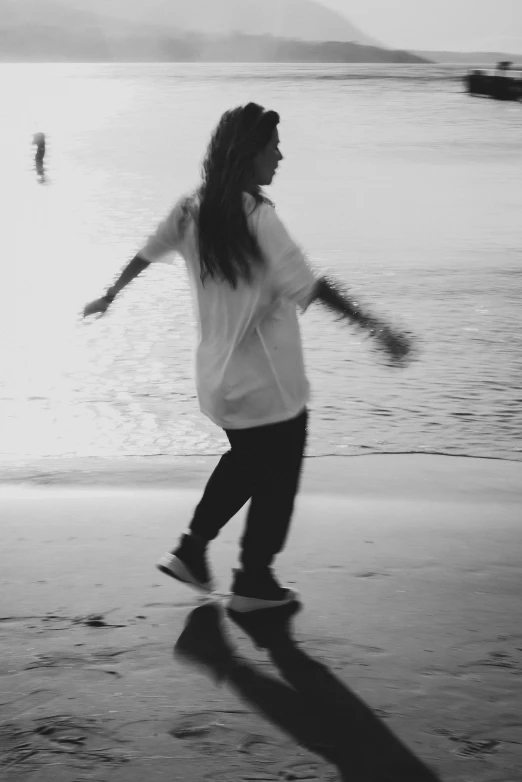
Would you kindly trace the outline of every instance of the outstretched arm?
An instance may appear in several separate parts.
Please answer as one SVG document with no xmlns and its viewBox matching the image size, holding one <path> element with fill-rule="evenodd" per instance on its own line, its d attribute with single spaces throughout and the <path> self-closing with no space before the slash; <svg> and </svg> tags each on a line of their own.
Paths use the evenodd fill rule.
<svg viewBox="0 0 522 782">
<path fill-rule="evenodd" d="M 83 314 L 84 317 L 97 313 L 104 314 L 110 305 L 121 290 L 133 280 L 146 268 L 150 265 L 149 262 L 144 260 L 138 254 L 125 266 L 117 280 L 107 291 L 102 297 L 91 302 L 85 306 Z"/>
<path fill-rule="evenodd" d="M 145 260 L 138 254 L 126 265 L 120 275 L 112 287 L 110 287 L 104 297 L 111 303 L 121 290 L 133 280 L 145 269 L 150 265 L 150 262 Z"/>
<path fill-rule="evenodd" d="M 393 364 L 405 364 L 407 356 L 411 357 L 413 343 L 410 335 L 401 332 L 388 325 L 381 319 L 374 315 L 352 298 L 339 282 L 325 276 L 319 278 L 309 265 L 302 251 L 289 235 L 273 208 L 264 205 L 255 212 L 257 216 L 256 234 L 262 254 L 269 264 L 272 281 L 277 292 L 299 305 L 303 311 L 315 300 L 340 316 L 361 328 L 374 339 L 376 346 L 387 353 Z"/>
<path fill-rule="evenodd" d="M 406 358 L 411 354 L 413 343 L 410 335 L 395 329 L 363 307 L 349 295 L 340 283 L 328 277 L 322 277 L 317 283 L 311 300 L 318 302 L 331 311 L 362 329 L 375 340 L 378 346 L 386 351 L 394 363 L 404 363 Z"/>
<path fill-rule="evenodd" d="M 153 262 L 159 261 L 166 256 L 179 250 L 180 230 L 181 223 L 186 211 L 186 198 L 180 198 L 165 219 L 161 221 L 139 252 L 135 256 L 125 267 L 116 281 L 101 298 L 89 303 L 84 310 L 84 317 L 97 313 L 104 314 L 120 291 Z"/>
</svg>

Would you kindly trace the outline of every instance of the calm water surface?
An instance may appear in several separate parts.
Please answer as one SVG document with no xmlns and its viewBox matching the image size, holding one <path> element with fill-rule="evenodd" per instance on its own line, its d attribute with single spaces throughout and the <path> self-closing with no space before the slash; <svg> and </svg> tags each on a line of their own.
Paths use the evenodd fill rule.
<svg viewBox="0 0 522 782">
<path fill-rule="evenodd" d="M 461 91 L 459 68 L 431 66 L 245 65 L 34 65 L 0 66 L 1 125 L 2 281 L 0 296 L 0 456 L 5 459 L 45 456 L 220 453 L 227 447 L 223 434 L 198 412 L 192 370 L 195 329 L 183 263 L 153 266 L 122 295 L 108 316 L 86 325 L 77 316 L 85 302 L 103 292 L 179 194 L 197 185 L 199 166 L 211 130 L 224 109 L 252 99 L 280 112 L 283 162 L 270 192 L 284 221 L 318 267 L 341 276 L 362 301 L 418 335 L 422 351 L 419 360 L 404 371 L 390 370 L 360 335 L 314 306 L 301 320 L 312 388 L 309 454 L 423 451 L 522 459 L 522 105 L 470 98 Z M 48 135 L 46 179 L 40 182 L 32 166 L 31 137 L 40 129 Z"/>
</svg>

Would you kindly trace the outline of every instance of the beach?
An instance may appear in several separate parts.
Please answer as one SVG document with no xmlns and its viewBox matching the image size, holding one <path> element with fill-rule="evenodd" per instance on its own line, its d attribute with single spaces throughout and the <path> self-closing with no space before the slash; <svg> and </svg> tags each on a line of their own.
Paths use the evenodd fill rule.
<svg viewBox="0 0 522 782">
<path fill-rule="evenodd" d="M 272 628 L 269 620 L 244 628 L 224 613 L 244 512 L 235 517 L 212 545 L 209 556 L 220 586 L 210 600 L 163 576 L 153 565 L 183 530 L 217 457 L 51 460 L 1 471 L 0 508 L 3 534 L 0 619 L 2 649 L 0 711 L 0 779 L 37 781 L 202 780 L 444 780 L 450 782 L 518 782 L 522 765 L 520 675 L 522 668 L 522 633 L 520 629 L 522 530 L 522 463 L 422 454 L 307 458 L 288 545 L 277 561 L 277 574 L 300 592 L 302 610 Z"/>
</svg>

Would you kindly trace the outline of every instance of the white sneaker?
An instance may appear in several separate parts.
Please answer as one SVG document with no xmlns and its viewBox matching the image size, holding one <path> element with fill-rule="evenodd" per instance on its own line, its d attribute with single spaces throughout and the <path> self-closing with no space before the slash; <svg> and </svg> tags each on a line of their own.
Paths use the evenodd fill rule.
<svg viewBox="0 0 522 782">
<path fill-rule="evenodd" d="M 236 570 L 232 587 L 232 595 L 228 604 L 228 610 L 243 613 L 267 609 L 272 609 L 290 604 L 298 600 L 298 593 L 293 589 L 281 587 L 274 577 L 270 569 L 266 568 L 255 573 L 246 573 L 240 570 Z"/>
<path fill-rule="evenodd" d="M 162 572 L 182 582 L 208 593 L 214 591 L 215 583 L 210 574 L 206 558 L 206 547 L 199 544 L 187 535 L 183 535 L 177 548 L 173 551 L 163 555 L 157 564 L 157 568 Z"/>
</svg>

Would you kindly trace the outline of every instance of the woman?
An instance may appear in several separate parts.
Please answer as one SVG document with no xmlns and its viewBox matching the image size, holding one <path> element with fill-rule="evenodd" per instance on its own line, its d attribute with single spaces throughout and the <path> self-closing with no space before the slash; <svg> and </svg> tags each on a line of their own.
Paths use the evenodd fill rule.
<svg viewBox="0 0 522 782">
<path fill-rule="evenodd" d="M 198 325 L 199 340 L 196 355 L 196 380 L 200 410 L 225 431 L 230 444 L 211 476 L 187 530 L 175 548 L 158 562 L 160 571 L 209 593 L 214 587 L 206 557 L 207 546 L 225 524 L 250 500 L 245 529 L 241 542 L 240 568 L 235 571 L 229 610 L 243 612 L 264 610 L 294 602 L 297 593 L 277 583 L 270 566 L 286 540 L 298 486 L 306 440 L 309 387 L 305 373 L 296 307 L 304 312 L 313 300 L 319 302 L 367 330 L 396 362 L 403 360 L 410 350 L 408 338 L 391 330 L 375 318 L 362 312 L 333 282 L 316 274 L 287 232 L 261 188 L 271 184 L 281 159 L 278 131 L 279 115 L 254 103 L 225 112 L 212 135 L 203 165 L 202 184 L 194 195 L 181 198 L 105 295 L 85 307 L 84 316 L 105 312 L 123 288 L 152 263 L 175 251 L 184 258 L 191 284 Z"/>
</svg>

